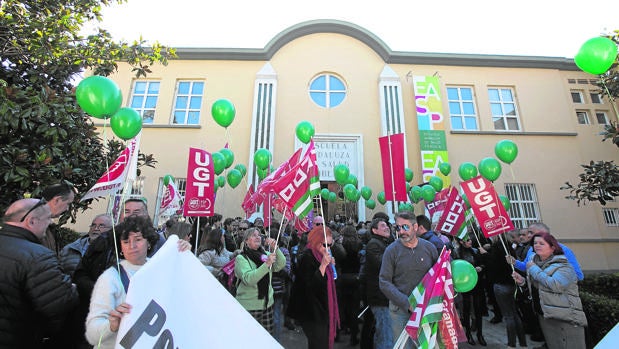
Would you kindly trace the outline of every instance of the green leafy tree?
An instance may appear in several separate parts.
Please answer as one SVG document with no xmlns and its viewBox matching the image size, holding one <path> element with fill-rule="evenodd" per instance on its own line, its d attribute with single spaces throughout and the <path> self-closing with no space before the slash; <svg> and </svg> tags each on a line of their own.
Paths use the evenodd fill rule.
<svg viewBox="0 0 619 349">
<path fill-rule="evenodd" d="M 114 1 L 102 0 L 69 0 L 65 1 L 37 0 L 2 0 L 0 4 L 0 188 L 0 208 L 3 212 L 9 204 L 29 193 L 34 197 L 39 196 L 43 188 L 64 179 L 74 183 L 80 193 L 85 193 L 96 181 L 105 170 L 105 156 L 113 156 L 115 150 L 105 146 L 92 121 L 78 106 L 75 99 L 75 80 L 87 71 L 106 76 L 118 70 L 117 62 L 128 62 L 136 77 L 145 77 L 155 64 L 167 65 L 169 59 L 176 57 L 174 49 L 155 43 L 151 45 L 141 38 L 131 43 L 114 41 L 106 30 L 98 27 L 93 34 L 85 36 L 80 33 L 86 24 L 101 21 L 102 7 L 111 5 Z M 92 199 L 78 204 L 79 196 L 72 208 L 60 221 L 65 223 L 70 217 L 74 222 L 77 211 L 87 209 Z M 141 154 L 141 164 L 152 167 L 156 162 L 152 156 Z"/>
<path fill-rule="evenodd" d="M 574 185 L 567 181 L 560 189 L 569 191 L 570 195 L 566 196 L 567 199 L 576 200 L 578 205 L 593 201 L 597 201 L 602 205 L 606 205 L 607 201 L 619 196 L 619 167 L 612 161 L 590 161 L 589 165 L 581 165 L 584 169 L 583 173 L 579 174 L 579 178 L 580 182 Z M 617 60 L 615 60 L 615 64 L 605 73 L 601 75 L 599 83 L 597 84 L 600 88 L 600 93 L 608 97 L 613 108 L 616 108 L 615 100 L 619 95 L 619 70 L 617 66 Z M 600 134 L 602 137 L 602 142 L 609 140 L 619 148 L 619 125 L 617 120 L 612 120 L 604 129 Z M 613 34 L 606 36 L 619 44 L 619 30 L 615 30 Z M 614 109 L 615 114 L 618 112 Z"/>
</svg>

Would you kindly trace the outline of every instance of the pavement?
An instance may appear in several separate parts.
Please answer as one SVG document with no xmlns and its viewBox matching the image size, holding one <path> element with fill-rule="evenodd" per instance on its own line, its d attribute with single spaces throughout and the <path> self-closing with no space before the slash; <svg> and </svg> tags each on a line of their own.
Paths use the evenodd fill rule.
<svg viewBox="0 0 619 349">
<path fill-rule="evenodd" d="M 472 346 L 466 342 L 459 343 L 458 347 L 464 349 L 482 348 L 493 349 L 503 349 L 507 348 L 507 335 L 504 321 L 497 324 L 493 324 L 489 322 L 493 314 L 490 311 L 490 316 L 484 317 L 483 324 L 484 339 L 488 342 L 486 348 L 478 344 Z M 298 349 L 307 348 L 307 341 L 299 325 L 295 330 L 289 330 L 284 327 L 282 334 L 281 343 L 285 349 Z M 344 349 L 359 348 L 359 345 L 353 346 L 349 345 L 350 336 L 346 335 L 341 335 L 339 341 L 334 344 L 334 349 Z M 527 334 L 527 348 L 532 349 L 540 346 L 543 342 L 535 342 L 530 340 L 530 336 Z M 476 334 L 473 333 L 474 338 L 476 341 Z"/>
</svg>

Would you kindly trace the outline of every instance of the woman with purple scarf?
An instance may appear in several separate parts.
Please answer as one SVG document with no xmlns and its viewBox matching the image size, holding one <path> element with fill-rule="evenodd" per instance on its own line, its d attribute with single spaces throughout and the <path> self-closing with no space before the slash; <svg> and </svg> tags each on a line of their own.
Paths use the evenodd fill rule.
<svg viewBox="0 0 619 349">
<path fill-rule="evenodd" d="M 288 308 L 288 315 L 300 323 L 307 338 L 308 349 L 332 349 L 337 329 L 339 325 L 339 318 L 336 289 L 334 278 L 334 268 L 335 262 L 329 251 L 333 241 L 331 230 L 324 226 L 316 226 L 309 232 L 307 247 L 299 258 Z"/>
</svg>

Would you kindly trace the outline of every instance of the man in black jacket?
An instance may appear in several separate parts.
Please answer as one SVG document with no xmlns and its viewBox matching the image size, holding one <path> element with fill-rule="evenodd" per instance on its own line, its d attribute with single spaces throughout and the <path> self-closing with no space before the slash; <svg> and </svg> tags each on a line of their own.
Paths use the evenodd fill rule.
<svg viewBox="0 0 619 349">
<path fill-rule="evenodd" d="M 391 319 L 389 313 L 389 301 L 379 288 L 379 275 L 382 262 L 382 258 L 386 248 L 392 240 L 390 228 L 386 221 L 380 218 L 375 218 L 370 225 L 371 237 L 366 246 L 365 261 L 363 269 L 362 284 L 364 288 L 366 300 L 374 316 L 375 322 L 374 346 L 376 349 L 389 348 L 393 348 L 393 337 L 391 323 Z"/>
<path fill-rule="evenodd" d="M 31 199 L 21 199 L 10 205 L 3 217 L 3 222 L 0 226 L 0 295 L 0 348 L 41 348 L 50 343 L 51 339 L 61 328 L 66 316 L 78 303 L 78 294 L 69 276 L 63 273 L 55 253 L 41 244 L 40 240 L 45 234 L 47 228 L 51 221 L 51 211 L 45 200 Z"/>
</svg>

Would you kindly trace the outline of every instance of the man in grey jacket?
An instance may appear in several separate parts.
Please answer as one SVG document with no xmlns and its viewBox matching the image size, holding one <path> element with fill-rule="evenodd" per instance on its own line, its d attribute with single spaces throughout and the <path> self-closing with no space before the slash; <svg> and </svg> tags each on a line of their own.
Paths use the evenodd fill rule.
<svg viewBox="0 0 619 349">
<path fill-rule="evenodd" d="M 59 256 L 61 265 L 65 273 L 72 276 L 87 249 L 92 242 L 104 232 L 112 228 L 113 224 L 113 220 L 111 216 L 106 214 L 98 214 L 93 220 L 86 235 L 66 245 L 61 251 Z"/>
<path fill-rule="evenodd" d="M 0 348 L 40 348 L 50 344 L 51 339 L 61 328 L 66 316 L 78 303 L 78 294 L 69 276 L 63 273 L 55 253 L 40 243 L 51 220 L 51 210 L 44 199 L 21 199 L 11 204 L 4 214 L 3 222 L 0 226 L 0 295 Z"/>
<path fill-rule="evenodd" d="M 408 212 L 401 212 L 395 215 L 395 228 L 399 235 L 399 239 L 387 247 L 383 256 L 379 277 L 380 289 L 389 300 L 390 315 L 392 320 L 392 327 L 395 343 L 404 329 L 407 322 L 410 318 L 412 311 L 408 298 L 412 291 L 421 281 L 424 276 L 438 260 L 438 252 L 433 244 L 417 237 L 418 226 L 415 215 Z M 407 347 L 412 348 L 408 343 Z"/>
</svg>

